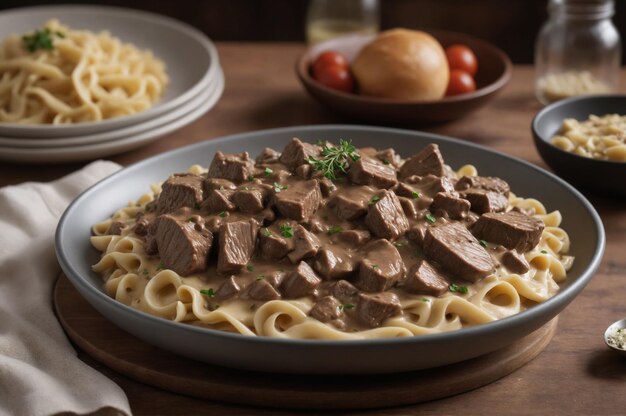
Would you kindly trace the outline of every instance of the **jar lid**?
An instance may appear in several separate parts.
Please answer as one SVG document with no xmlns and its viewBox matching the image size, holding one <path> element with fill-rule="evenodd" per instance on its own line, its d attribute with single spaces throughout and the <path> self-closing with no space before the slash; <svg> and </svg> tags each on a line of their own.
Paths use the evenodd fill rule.
<svg viewBox="0 0 626 416">
<path fill-rule="evenodd" d="M 608 18 L 614 14 L 614 0 L 550 0 L 549 7 L 549 12 L 561 12 L 571 18 L 588 19 L 597 19 Z"/>
</svg>

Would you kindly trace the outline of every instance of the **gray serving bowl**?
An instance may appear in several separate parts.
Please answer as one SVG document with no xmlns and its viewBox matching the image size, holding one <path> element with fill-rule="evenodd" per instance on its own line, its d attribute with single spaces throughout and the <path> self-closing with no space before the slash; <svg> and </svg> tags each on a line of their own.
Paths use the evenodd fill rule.
<svg viewBox="0 0 626 416">
<path fill-rule="evenodd" d="M 564 119 L 571 118 L 583 121 L 591 115 L 619 114 L 626 115 L 626 95 L 597 95 L 578 97 L 560 101 L 547 106 L 537 113 L 532 122 L 532 131 L 536 148 L 543 159 L 559 176 L 577 186 L 588 190 L 619 197 L 626 197 L 626 162 L 620 162 L 600 160 L 583 157 L 563 150 L 551 144 L 550 139 L 560 131 Z"/>
<path fill-rule="evenodd" d="M 605 236 L 600 218 L 590 203 L 575 189 L 557 177 L 533 165 L 477 145 L 437 135 L 403 130 L 342 125 L 292 127 L 239 134 L 203 142 L 164 153 L 128 167 L 92 186 L 73 201 L 61 218 L 56 233 L 56 248 L 59 261 L 66 275 L 86 300 L 108 319 L 123 329 L 149 343 L 181 355 L 209 363 L 249 370 L 290 373 L 342 374 L 393 373 L 435 367 L 461 361 L 490 352 L 512 343 L 540 327 L 553 318 L 581 292 L 599 266 L 605 245 Z M 447 162 L 455 169 L 467 163 L 473 163 L 482 175 L 499 176 L 508 181 L 516 194 L 541 200 L 549 210 L 559 209 L 563 216 L 562 226 L 571 236 L 571 254 L 577 258 L 561 289 L 554 297 L 519 314 L 494 322 L 445 333 L 393 339 L 333 341 L 329 340 L 293 340 L 245 336 L 176 323 L 138 311 L 116 301 L 105 294 L 101 277 L 90 269 L 101 256 L 89 243 L 91 225 L 106 218 L 148 190 L 150 184 L 164 180 L 172 173 L 184 171 L 192 164 L 208 165 L 216 151 L 233 152 L 247 151 L 254 156 L 267 146 L 280 149 L 294 136 L 310 141 L 325 139 L 336 141 L 340 138 L 351 140 L 358 146 L 393 147 L 406 157 L 415 153 L 428 143 L 438 143 Z"/>
</svg>

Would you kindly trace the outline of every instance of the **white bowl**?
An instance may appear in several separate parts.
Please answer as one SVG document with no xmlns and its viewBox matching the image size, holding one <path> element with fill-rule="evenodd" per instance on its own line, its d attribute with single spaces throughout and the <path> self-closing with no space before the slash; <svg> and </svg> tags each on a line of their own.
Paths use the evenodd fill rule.
<svg viewBox="0 0 626 416">
<path fill-rule="evenodd" d="M 158 139 L 193 122 L 212 108 L 218 101 L 222 94 L 224 87 L 224 81 L 223 74 L 220 69 L 213 87 L 197 97 L 189 107 L 180 117 L 157 127 L 127 136 L 123 136 L 117 140 L 107 141 L 84 145 L 56 147 L 22 148 L 14 148 L 0 147 L 0 160 L 17 162 L 36 163 L 52 163 L 67 162 L 94 159 L 124 152 L 141 146 Z"/>
<path fill-rule="evenodd" d="M 96 122 L 79 123 L 70 125 L 23 125 L 15 123 L 0 123 L 0 136 L 13 137 L 67 137 L 98 133 L 139 123 L 162 115 L 187 102 L 199 93 L 217 73 L 219 65 L 219 58 L 214 45 L 203 33 L 185 24 L 170 18 L 151 13 L 124 8 L 82 5 L 78 6 L 62 5 L 64 6 L 43 6 L 15 9 L 0 13 L 0 40 L 13 33 L 26 33 L 41 27 L 48 20 L 54 18 L 75 29 L 85 29 L 97 32 L 107 30 L 124 42 L 129 42 L 142 49 L 150 49 L 157 57 L 165 62 L 170 80 L 164 95 L 156 105 L 149 109 L 132 115 Z"/>
</svg>

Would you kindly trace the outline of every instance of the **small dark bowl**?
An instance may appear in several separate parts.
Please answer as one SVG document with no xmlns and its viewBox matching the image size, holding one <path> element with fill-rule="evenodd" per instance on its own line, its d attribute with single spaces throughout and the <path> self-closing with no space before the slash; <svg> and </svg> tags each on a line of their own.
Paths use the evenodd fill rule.
<svg viewBox="0 0 626 416">
<path fill-rule="evenodd" d="M 550 139 L 560 131 L 564 119 L 569 118 L 580 120 L 586 120 L 590 115 L 621 114 L 626 114 L 626 95 L 597 95 L 578 97 L 560 101 L 547 106 L 536 115 L 532 122 L 532 130 L 535 146 L 543 159 L 559 176 L 577 186 L 589 190 L 620 197 L 626 197 L 626 162 L 617 162 L 587 158 L 560 149 L 550 143 Z"/>
<path fill-rule="evenodd" d="M 321 52 L 333 50 L 341 53 L 352 62 L 361 48 L 372 40 L 375 35 L 367 35 L 361 34 L 344 36 L 319 43 L 305 51 L 296 62 L 296 72 L 300 81 L 311 96 L 332 110 L 352 118 L 363 120 L 369 123 L 411 124 L 440 122 L 453 120 L 461 117 L 484 105 L 510 80 L 512 69 L 511 61 L 500 49 L 482 40 L 463 34 L 444 31 L 429 31 L 444 47 L 459 43 L 466 45 L 474 51 L 478 61 L 478 71 L 475 77 L 477 90 L 470 93 L 428 101 L 413 101 L 377 98 L 351 93 L 342 92 L 326 87 L 313 79 L 310 73 L 310 65 Z"/>
</svg>

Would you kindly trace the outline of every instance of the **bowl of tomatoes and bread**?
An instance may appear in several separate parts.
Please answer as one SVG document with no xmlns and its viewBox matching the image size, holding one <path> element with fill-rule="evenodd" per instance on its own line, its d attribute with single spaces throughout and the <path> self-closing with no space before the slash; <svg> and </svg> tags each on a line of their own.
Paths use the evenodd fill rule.
<svg viewBox="0 0 626 416">
<path fill-rule="evenodd" d="M 425 32 L 402 29 L 393 29 L 376 35 L 366 34 L 347 35 L 316 44 L 304 52 L 296 62 L 296 72 L 301 82 L 310 95 L 331 110 L 349 117 L 374 123 L 389 124 L 411 124 L 443 122 L 459 118 L 482 106 L 496 94 L 510 79 L 512 68 L 511 61 L 500 49 L 485 41 L 463 34 L 444 31 Z"/>
</svg>

